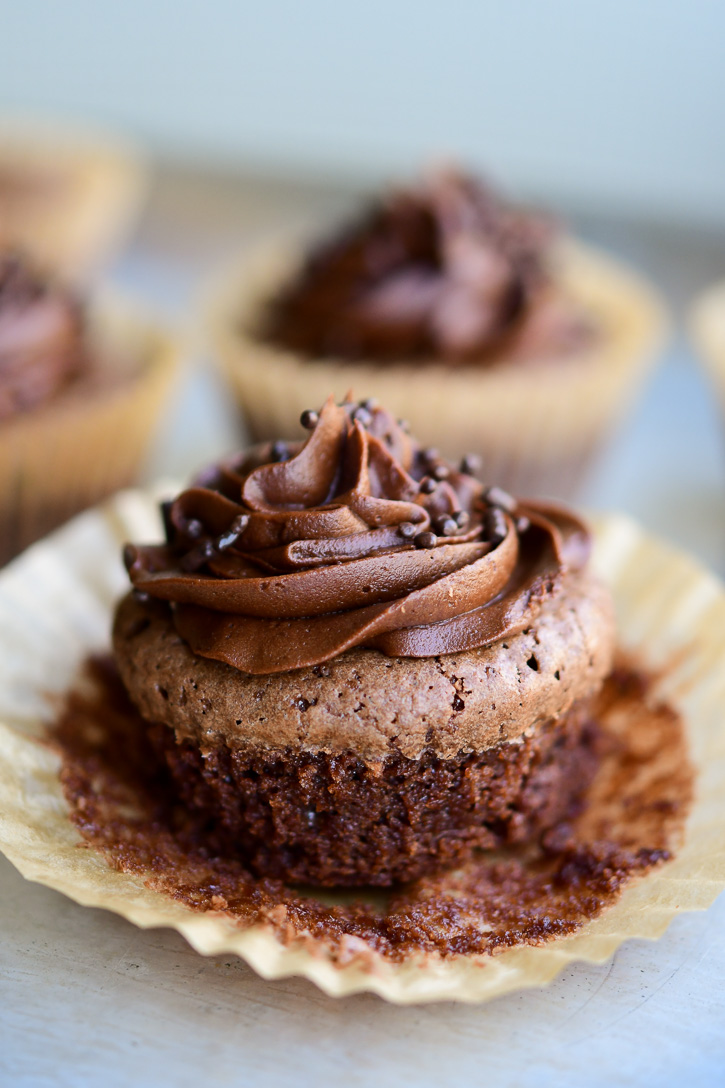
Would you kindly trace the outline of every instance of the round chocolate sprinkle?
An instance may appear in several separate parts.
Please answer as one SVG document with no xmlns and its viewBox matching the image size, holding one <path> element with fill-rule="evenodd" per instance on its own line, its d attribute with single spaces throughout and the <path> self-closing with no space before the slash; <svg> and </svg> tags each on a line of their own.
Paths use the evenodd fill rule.
<svg viewBox="0 0 725 1088">
<path fill-rule="evenodd" d="M 486 538 L 495 544 L 500 543 L 505 537 L 507 533 L 507 523 L 505 517 L 500 508 L 493 507 L 487 511 L 484 521 L 484 531 Z"/>
<path fill-rule="evenodd" d="M 426 549 L 435 547 L 437 543 L 437 538 L 436 534 L 430 531 L 425 531 L 417 534 L 414 540 L 415 546 L 420 549 Z"/>
<path fill-rule="evenodd" d="M 366 408 L 361 406 L 356 409 L 352 414 L 352 419 L 360 424 L 361 426 L 366 427 L 372 422 L 372 415 Z"/>
<path fill-rule="evenodd" d="M 202 535 L 204 528 L 202 522 L 198 519 L 192 518 L 185 524 L 185 534 L 192 539 L 197 539 Z"/>
<path fill-rule="evenodd" d="M 301 425 L 306 429 L 311 430 L 315 428 L 319 420 L 319 412 L 312 410 L 306 410 L 301 413 L 300 420 Z"/>
<path fill-rule="evenodd" d="M 427 476 L 420 481 L 420 490 L 425 494 L 430 494 L 435 490 L 437 485 L 435 480 Z"/>
<path fill-rule="evenodd" d="M 460 471 L 465 474 L 474 475 L 482 468 L 482 459 L 478 454 L 472 453 L 468 453 L 462 458 L 460 465 Z"/>
<path fill-rule="evenodd" d="M 501 488 L 494 486 L 484 488 L 483 496 L 487 503 L 492 506 L 510 512 L 514 510 L 517 504 L 517 500 L 507 492 Z"/>
<path fill-rule="evenodd" d="M 418 528 L 414 523 L 408 522 L 403 522 L 398 527 L 398 533 L 405 539 L 411 539 L 417 535 Z"/>
<path fill-rule="evenodd" d="M 454 518 L 448 515 L 444 515 L 436 520 L 435 527 L 439 535 L 446 536 L 455 536 L 458 532 L 458 525 Z"/>
<path fill-rule="evenodd" d="M 284 441 L 278 440 L 273 443 L 271 450 L 271 456 L 273 461 L 278 462 L 283 462 L 289 459 L 289 450 L 287 445 Z"/>
<path fill-rule="evenodd" d="M 464 528 L 468 525 L 469 519 L 469 514 L 463 510 L 459 510 L 452 515 L 457 524 L 458 528 Z"/>
<path fill-rule="evenodd" d="M 439 458 L 439 452 L 437 448 L 430 447 L 423 450 L 421 454 L 422 458 L 429 463 L 436 462 Z"/>
<path fill-rule="evenodd" d="M 376 411 L 379 407 L 379 403 L 377 399 L 372 397 L 361 401 L 360 406 L 370 412 Z"/>
<path fill-rule="evenodd" d="M 450 470 L 448 466 L 442 463 L 437 465 L 433 468 L 432 473 L 435 479 L 440 481 L 446 479 L 450 474 Z"/>
</svg>

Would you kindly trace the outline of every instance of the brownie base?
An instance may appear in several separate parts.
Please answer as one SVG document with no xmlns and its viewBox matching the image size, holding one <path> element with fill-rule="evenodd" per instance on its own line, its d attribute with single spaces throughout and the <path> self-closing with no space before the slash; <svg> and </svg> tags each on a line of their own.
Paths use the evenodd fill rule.
<svg viewBox="0 0 725 1088">
<path fill-rule="evenodd" d="M 172 729 L 160 724 L 149 726 L 152 743 L 168 765 L 182 804 L 207 821 L 217 837 L 258 876 L 320 886 L 384 886 L 412 880 L 467 860 L 476 849 L 533 842 L 552 826 L 572 816 L 597 766 L 597 731 L 587 701 L 578 703 L 562 718 L 538 725 L 529 737 L 458 758 L 442 759 L 427 751 L 417 761 L 396 754 L 371 767 L 351 752 L 336 754 L 284 750 L 232 749 L 223 744 L 204 754 L 188 740 L 177 743 Z"/>
</svg>

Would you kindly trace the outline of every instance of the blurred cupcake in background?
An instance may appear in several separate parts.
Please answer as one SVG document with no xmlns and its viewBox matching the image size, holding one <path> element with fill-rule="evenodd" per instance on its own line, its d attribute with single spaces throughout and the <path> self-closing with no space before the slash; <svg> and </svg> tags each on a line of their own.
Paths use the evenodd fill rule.
<svg viewBox="0 0 725 1088">
<path fill-rule="evenodd" d="M 725 279 L 705 291 L 696 301 L 691 311 L 690 324 L 692 337 L 719 402 L 723 415 L 725 415 Z"/>
<path fill-rule="evenodd" d="M 222 286 L 211 310 L 215 349 L 233 386 L 253 439 L 296 436 L 300 414 L 333 390 L 339 398 L 351 388 L 358 396 L 375 394 L 449 458 L 463 446 L 481 459 L 483 476 L 526 494 L 571 494 L 629 406 L 657 356 L 665 326 L 663 307 L 652 288 L 624 266 L 559 234 L 544 217 L 510 206 L 478 180 L 451 170 L 434 174 L 416 186 L 386 193 L 356 221 L 314 247 L 293 244 L 269 246 L 252 255 Z"/>
<path fill-rule="evenodd" d="M 80 510 L 133 481 L 176 367 L 178 349 L 165 332 L 121 302 L 110 298 L 90 304 L 82 301 L 75 291 L 40 271 L 38 266 L 12 252 L 0 253 L 0 563 L 5 562 L 28 544 Z"/>
<path fill-rule="evenodd" d="M 10 118 L 0 118 L 0 248 L 16 248 L 40 261 L 43 266 L 60 272 L 67 278 L 84 280 L 116 254 L 135 224 L 148 188 L 146 167 L 137 149 L 108 134 Z"/>
</svg>

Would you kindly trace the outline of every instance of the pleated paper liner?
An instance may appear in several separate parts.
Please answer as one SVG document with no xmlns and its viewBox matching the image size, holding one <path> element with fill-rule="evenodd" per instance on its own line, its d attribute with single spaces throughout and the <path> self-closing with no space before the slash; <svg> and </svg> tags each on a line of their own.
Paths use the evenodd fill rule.
<svg viewBox="0 0 725 1088">
<path fill-rule="evenodd" d="M 0 247 L 14 247 L 32 255 L 42 264 L 72 281 L 85 281 L 120 250 L 136 223 L 148 190 L 148 170 L 137 148 L 107 133 L 20 118 L 0 117 Z"/>
<path fill-rule="evenodd" d="M 545 984 L 572 961 L 604 962 L 627 938 L 659 938 L 678 911 L 705 909 L 725 885 L 725 593 L 718 580 L 685 555 L 646 535 L 634 522 L 617 516 L 597 520 L 595 565 L 614 590 L 623 647 L 655 671 L 667 666 L 654 690 L 683 715 L 696 778 L 696 794 L 680 848 L 673 859 L 627 885 L 619 899 L 575 933 L 534 947 L 517 947 L 493 956 L 410 957 L 398 964 L 371 952 L 363 967 L 354 961 L 340 967 L 323 943 L 284 946 L 265 925 L 244 926 L 218 911 L 198 912 L 145 885 L 143 877 L 116 871 L 94 849 L 77 849 L 81 838 L 71 824 L 58 777 L 59 757 L 39 742 L 61 696 L 71 685 L 86 654 L 107 648 L 111 610 L 127 581 L 118 556 L 122 540 L 155 538 L 159 531 L 156 501 L 175 490 L 170 486 L 151 491 L 122 492 L 102 508 L 84 514 L 24 554 L 0 576 L 0 848 L 26 877 L 55 888 L 82 904 L 110 909 L 141 927 L 169 926 L 180 931 L 201 954 L 238 953 L 263 977 L 306 976 L 331 996 L 370 990 L 397 1004 L 450 999 L 476 1003 L 513 990 Z"/>
<path fill-rule="evenodd" d="M 89 333 L 94 371 L 47 404 L 5 421 L 0 428 L 0 565 L 73 515 L 134 481 L 179 364 L 179 347 L 173 338 L 144 313 L 110 294 L 91 305 Z"/>
<path fill-rule="evenodd" d="M 703 293 L 692 308 L 690 316 L 690 325 L 692 337 L 706 371 L 717 396 L 723 413 L 725 415 L 725 279 Z"/>
<path fill-rule="evenodd" d="M 598 252 L 572 242 L 561 245 L 557 263 L 560 286 L 593 320 L 601 334 L 593 347 L 571 357 L 525 363 L 503 361 L 493 367 L 452 367 L 440 364 L 382 364 L 302 358 L 260 340 L 256 333 L 265 304 L 298 268 L 304 246 L 268 246 L 256 252 L 223 280 L 211 297 L 209 325 L 216 356 L 235 393 L 242 414 L 254 440 L 300 437 L 299 416 L 304 409 L 320 407 L 331 390 L 340 401 L 351 387 L 357 399 L 375 395 L 394 413 L 410 422 L 412 433 L 453 459 L 468 450 L 483 456 L 485 478 L 520 494 L 569 495 L 576 491 L 591 463 L 628 410 L 656 360 L 667 327 L 663 305 L 651 287 L 628 268 Z"/>
</svg>

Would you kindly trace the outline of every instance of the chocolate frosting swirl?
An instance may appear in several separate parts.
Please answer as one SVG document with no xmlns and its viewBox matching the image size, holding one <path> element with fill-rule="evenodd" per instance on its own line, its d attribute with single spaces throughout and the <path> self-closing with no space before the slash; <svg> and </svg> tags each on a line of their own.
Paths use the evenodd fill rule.
<svg viewBox="0 0 725 1088">
<path fill-rule="evenodd" d="M 526 357 L 570 350 L 589 339 L 586 318 L 557 290 L 549 266 L 553 229 L 544 218 L 507 205 L 478 180 L 451 171 L 435 175 L 415 188 L 396 191 L 382 198 L 367 214 L 311 253 L 297 278 L 273 300 L 263 321 L 262 336 L 302 355 L 378 361 L 423 358 L 442 359 L 452 364 L 492 361 L 503 353 Z"/>
<path fill-rule="evenodd" d="M 13 252 L 0 257 L 0 421 L 38 406 L 54 397 L 78 374 L 85 364 L 83 341 L 83 320 L 79 304 L 68 292 L 46 279 L 34 268 Z"/>
<path fill-rule="evenodd" d="M 373 647 L 390 656 L 428 657 L 483 646 L 526 628 L 545 599 L 556 591 L 568 567 L 582 567 L 588 555 L 588 531 L 574 515 L 557 506 L 517 501 L 495 487 L 487 489 L 467 471 L 468 462 L 456 469 L 412 440 L 390 414 L 370 402 L 337 406 L 331 398 L 319 413 L 305 413 L 312 433 L 306 443 L 264 445 L 210 470 L 163 509 L 168 542 L 157 546 L 126 546 L 124 557 L 135 590 L 171 603 L 176 630 L 195 652 L 252 674 L 269 674 L 323 663 L 354 646 Z"/>
</svg>

